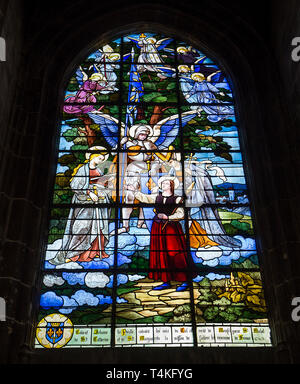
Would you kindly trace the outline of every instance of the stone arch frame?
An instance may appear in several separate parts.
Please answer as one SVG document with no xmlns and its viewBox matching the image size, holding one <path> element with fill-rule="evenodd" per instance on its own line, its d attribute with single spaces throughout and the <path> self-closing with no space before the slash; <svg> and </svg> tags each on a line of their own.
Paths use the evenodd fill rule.
<svg viewBox="0 0 300 384">
<path fill-rule="evenodd" d="M 192 14 L 191 10 L 183 11 L 161 6 L 144 4 L 100 15 L 82 23 L 83 16 L 77 15 L 69 28 L 80 25 L 76 32 L 62 38 L 66 31 L 57 32 L 53 37 L 49 26 L 46 31 L 53 39 L 43 48 L 45 36 L 39 36 L 26 45 L 27 50 L 22 63 L 24 69 L 20 88 L 10 124 L 14 128 L 6 137 L 7 142 L 13 142 L 15 151 L 9 160 L 9 150 L 5 152 L 2 167 L 3 180 L 14 166 L 21 170 L 17 163 L 23 158 L 27 172 L 21 175 L 6 190 L 7 195 L 15 199 L 10 212 L 10 217 L 21 210 L 22 217 L 15 229 L 9 219 L 5 252 L 13 251 L 14 255 L 7 270 L 19 283 L 14 299 L 8 301 L 8 310 L 15 321 L 19 322 L 15 334 L 8 339 L 13 341 L 10 350 L 10 359 L 36 361 L 73 361 L 78 355 L 72 351 L 52 353 L 45 351 L 38 353 L 30 350 L 32 311 L 28 303 L 34 306 L 38 297 L 37 284 L 43 232 L 47 227 L 47 213 L 54 173 L 52 166 L 55 162 L 55 140 L 64 85 L 78 62 L 93 46 L 90 41 L 98 41 L 99 36 L 108 37 L 132 31 L 136 28 L 174 34 L 198 48 L 200 43 L 231 77 L 236 98 L 239 102 L 239 112 L 241 145 L 248 171 L 248 183 L 256 220 L 258 239 L 262 257 L 260 261 L 264 277 L 266 294 L 276 352 L 285 351 L 288 335 L 281 332 L 286 319 L 280 309 L 274 287 L 279 285 L 281 279 L 279 253 L 287 245 L 284 224 L 280 225 L 281 211 L 278 202 L 278 186 L 275 181 L 276 173 L 272 168 L 276 163 L 268 137 L 276 121 L 277 133 L 283 132 L 284 120 L 279 91 L 272 82 L 277 73 L 276 68 L 272 66 L 272 58 L 264 44 L 249 26 L 237 19 L 230 26 L 222 24 L 220 15 L 229 14 L 226 10 L 205 2 L 205 10 L 200 14 Z M 180 350 L 175 351 L 176 360 L 182 362 L 227 362 L 248 360 L 273 360 L 273 354 L 266 350 L 244 351 L 233 350 L 203 351 Z M 126 357 L 114 351 L 93 358 L 93 362 L 128 362 L 139 356 L 139 360 L 157 361 L 174 362 L 174 348 L 172 351 L 140 352 L 133 351 Z M 28 221 L 42 229 L 32 234 L 28 229 Z M 264 97 L 266 84 L 273 97 L 270 101 Z M 31 261 L 21 267 L 18 261 L 22 256 Z M 16 141 L 21 138 L 27 146 L 17 147 Z M 274 215 L 279 224 L 271 231 Z M 85 351 L 85 361 L 91 361 L 89 352 Z M 257 57 L 261 58 L 259 65 L 252 60 Z M 278 259 L 278 265 L 273 268 L 274 257 Z M 21 111 L 26 118 L 20 118 Z M 83 30 L 85 35 L 78 38 Z M 249 41 L 255 41 L 250 47 Z M 30 58 L 30 62 L 26 63 L 26 58 Z"/>
</svg>

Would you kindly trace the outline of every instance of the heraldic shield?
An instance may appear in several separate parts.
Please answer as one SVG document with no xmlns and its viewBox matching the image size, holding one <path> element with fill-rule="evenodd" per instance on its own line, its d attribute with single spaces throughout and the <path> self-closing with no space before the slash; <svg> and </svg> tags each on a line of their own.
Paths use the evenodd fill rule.
<svg viewBox="0 0 300 384">
<path fill-rule="evenodd" d="M 55 344 L 62 340 L 64 332 L 64 322 L 60 323 L 57 323 L 53 322 L 54 323 L 47 323 L 46 338 L 47 340 L 53 344 Z"/>
<path fill-rule="evenodd" d="M 51 314 L 42 319 L 38 325 L 36 335 L 39 344 L 46 348 L 61 348 L 65 346 L 71 339 L 73 335 L 73 325 L 71 321 L 66 316 L 59 314 Z"/>
</svg>

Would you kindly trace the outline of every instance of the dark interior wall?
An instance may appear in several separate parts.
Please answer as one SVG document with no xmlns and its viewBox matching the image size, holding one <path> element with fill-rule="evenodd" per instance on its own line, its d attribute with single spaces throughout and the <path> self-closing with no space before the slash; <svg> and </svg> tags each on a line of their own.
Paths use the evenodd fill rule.
<svg viewBox="0 0 300 384">
<path fill-rule="evenodd" d="M 278 76 L 273 79 L 281 98 L 280 106 L 284 119 L 281 127 L 274 126 L 274 131 L 272 145 L 273 158 L 272 165 L 277 178 L 278 198 L 277 202 L 279 217 L 283 217 L 281 225 L 283 234 L 282 240 L 274 243 L 269 252 L 273 254 L 276 261 L 271 268 L 279 276 L 274 291 L 277 302 L 276 311 L 277 321 L 282 323 L 281 328 L 278 332 L 280 341 L 282 357 L 287 358 L 287 352 L 284 346 L 284 340 L 289 340 L 288 344 L 289 354 L 294 362 L 299 360 L 300 323 L 291 321 L 292 297 L 300 297 L 300 260 L 299 235 L 300 231 L 299 200 L 299 182 L 300 178 L 299 169 L 299 150 L 300 138 L 299 134 L 300 114 L 300 62 L 292 61 L 292 41 L 294 37 L 300 36 L 300 3 L 296 0 L 290 0 L 286 2 L 275 0 L 269 12 L 270 25 L 268 33 L 268 42 L 274 58 L 274 63 L 278 69 Z"/>
<path fill-rule="evenodd" d="M 14 264 L 10 262 L 9 254 L 11 255 L 9 249 L 13 244 L 12 238 L 8 237 L 8 229 L 11 222 L 11 210 L 16 201 L 10 189 L 13 176 L 8 174 L 11 170 L 9 165 L 10 161 L 14 159 L 15 153 L 17 132 L 14 128 L 13 119 L 15 102 L 18 86 L 23 46 L 23 9 L 22 2 L 18 0 L 0 0 L 0 36 L 4 38 L 6 42 L 6 62 L 0 62 L 0 165 L 0 177 L 1 181 L 0 194 L 0 290 L 0 296 L 5 298 L 8 307 L 14 308 L 12 311 L 7 311 L 7 322 L 0 324 L 0 336 L 2 348 L 6 351 L 0 360 L 5 361 L 9 348 L 10 338 L 12 334 L 17 334 L 19 323 L 15 319 L 15 306 L 16 298 L 20 293 L 22 288 L 22 276 L 17 277 L 12 271 L 16 268 Z M 14 226 L 17 226 L 19 216 L 15 218 Z"/>
<path fill-rule="evenodd" d="M 239 1 L 204 0 L 197 3 L 173 1 L 127 3 L 120 1 L 101 2 L 97 1 L 53 1 L 49 2 L 12 0 L 0 2 L 2 35 L 8 38 L 8 62 L 0 64 L 1 93 L 0 98 L 1 117 L 0 172 L 1 192 L 0 197 L 1 223 L 0 295 L 7 300 L 7 322 L 0 323 L 1 341 L 0 359 L 5 362 L 73 362 L 77 361 L 110 362 L 208 362 L 212 363 L 233 362 L 299 362 L 299 325 L 291 321 L 291 298 L 298 295 L 300 270 L 299 244 L 298 169 L 297 138 L 298 84 L 293 74 L 299 71 L 295 63 L 291 63 L 289 36 L 298 31 L 297 23 L 300 6 L 297 1 L 289 0 L 283 5 L 278 1 L 253 1 L 248 6 Z M 242 146 L 245 151 L 248 177 L 256 222 L 266 292 L 275 347 L 271 351 L 252 348 L 246 350 L 175 350 L 135 351 L 127 352 L 106 350 L 105 354 L 86 351 L 43 351 L 38 353 L 31 349 L 34 312 L 38 299 L 38 283 L 41 249 L 47 228 L 48 207 L 55 170 L 56 136 L 64 87 L 76 65 L 85 57 L 94 44 L 138 28 L 140 30 L 154 27 L 159 31 L 178 35 L 195 46 L 203 46 L 227 71 L 233 83 L 239 107 Z"/>
</svg>

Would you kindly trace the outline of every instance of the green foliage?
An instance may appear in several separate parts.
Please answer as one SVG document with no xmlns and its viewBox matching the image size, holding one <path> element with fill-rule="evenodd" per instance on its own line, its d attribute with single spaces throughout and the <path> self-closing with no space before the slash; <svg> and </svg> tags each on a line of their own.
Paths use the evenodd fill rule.
<svg viewBox="0 0 300 384">
<path fill-rule="evenodd" d="M 132 262 L 130 264 L 130 269 L 138 269 L 136 268 L 147 269 L 149 266 L 149 261 L 147 260 L 143 257 L 138 254 L 132 257 Z"/>
<path fill-rule="evenodd" d="M 168 83 L 168 84 L 166 88 L 168 90 L 176 90 L 176 83 L 175 82 L 172 82 Z"/>
<path fill-rule="evenodd" d="M 68 82 L 67 91 L 70 92 L 75 92 L 79 90 L 79 86 L 77 80 L 75 76 L 73 76 L 70 80 L 69 84 Z"/>
<path fill-rule="evenodd" d="M 71 163 L 76 161 L 76 158 L 74 154 L 66 154 L 62 156 L 58 159 L 58 163 L 62 165 L 62 166 L 66 166 Z"/>
<path fill-rule="evenodd" d="M 232 220 L 231 225 L 236 228 L 237 228 L 240 233 L 240 231 L 244 232 L 248 232 L 251 227 L 249 223 L 243 222 L 241 222 L 237 220 Z"/>
<path fill-rule="evenodd" d="M 213 306 L 206 308 L 203 313 L 203 316 L 206 321 L 213 321 L 215 318 L 219 313 L 219 308 L 214 306 Z"/>
<path fill-rule="evenodd" d="M 238 234 L 238 230 L 235 226 L 234 228 L 230 223 L 226 223 L 224 224 L 223 225 L 223 226 L 226 232 L 229 236 L 234 236 Z"/>
<path fill-rule="evenodd" d="M 89 147 L 87 146 L 89 145 L 73 145 L 71 148 L 72 151 L 87 151 Z"/>
<path fill-rule="evenodd" d="M 76 128 L 72 128 L 65 131 L 66 132 L 62 135 L 66 140 L 66 141 L 70 142 L 74 140 L 74 136 L 75 138 L 78 134 L 78 129 Z"/>
<path fill-rule="evenodd" d="M 184 128 L 184 133 L 183 131 L 184 139 L 184 148 L 191 150 L 195 152 L 200 149 L 210 149 L 216 156 L 221 157 L 231 162 L 232 161 L 232 157 L 230 153 L 231 147 L 228 143 L 225 142 L 221 135 L 217 137 L 205 134 L 206 131 L 211 130 L 218 132 L 222 130 L 221 121 L 220 125 L 212 124 L 208 121 L 205 113 L 201 111 L 201 117 L 198 116 L 191 120 Z M 180 148 L 180 138 L 175 139 L 175 145 Z"/>
<path fill-rule="evenodd" d="M 108 307 L 108 305 L 104 305 L 102 306 L 97 306 L 97 308 L 92 308 L 88 307 L 83 310 L 74 310 L 71 315 L 71 319 L 74 324 L 82 325 L 110 323 L 112 321 L 110 320 L 111 314 L 109 313 L 100 313 Z M 106 316 L 106 320 L 104 320 L 105 318 Z"/>
<path fill-rule="evenodd" d="M 155 97 L 152 99 L 151 98 L 151 102 L 158 103 L 163 103 L 167 101 L 171 101 L 171 100 L 167 98 L 169 97 L 164 96 L 160 96 L 162 95 Z"/>
<path fill-rule="evenodd" d="M 166 96 L 162 96 L 160 92 L 150 92 L 152 93 L 145 94 L 142 98 L 144 102 L 149 102 L 160 103 L 168 101 L 168 98 Z"/>
</svg>

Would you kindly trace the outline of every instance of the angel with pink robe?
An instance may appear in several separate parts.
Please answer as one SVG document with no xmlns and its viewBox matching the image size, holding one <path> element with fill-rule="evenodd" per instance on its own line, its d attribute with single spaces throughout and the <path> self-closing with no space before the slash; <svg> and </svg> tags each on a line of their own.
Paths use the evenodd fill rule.
<svg viewBox="0 0 300 384">
<path fill-rule="evenodd" d="M 79 114 L 88 113 L 96 109 L 94 104 L 98 102 L 95 96 L 97 92 L 105 91 L 108 86 L 107 80 L 102 73 L 98 72 L 93 73 L 90 77 L 84 72 L 80 66 L 76 73 L 76 77 L 78 82 L 81 86 L 79 90 L 75 96 L 71 96 L 66 99 L 64 107 L 64 112 L 71 114 Z"/>
</svg>

